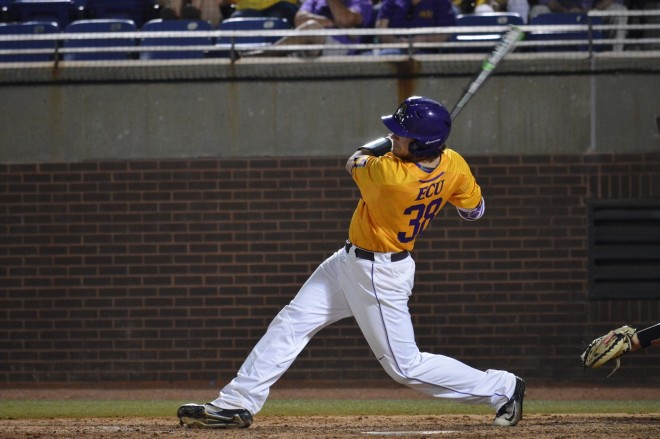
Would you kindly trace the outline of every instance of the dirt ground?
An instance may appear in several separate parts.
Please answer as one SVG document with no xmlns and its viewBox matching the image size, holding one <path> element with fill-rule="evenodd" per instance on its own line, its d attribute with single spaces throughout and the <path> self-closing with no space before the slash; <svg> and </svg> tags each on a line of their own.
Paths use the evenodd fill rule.
<svg viewBox="0 0 660 439">
<path fill-rule="evenodd" d="M 271 438 L 275 439 L 358 438 L 367 439 L 371 437 L 426 438 L 438 437 L 449 438 L 481 438 L 488 439 L 505 438 L 540 439 L 551 438 L 564 439 L 605 438 L 648 439 L 660 437 L 660 415 L 593 415 L 587 416 L 565 415 L 530 415 L 525 417 L 517 427 L 509 428 L 492 426 L 490 417 L 470 415 L 436 416 L 359 416 L 354 418 L 321 416 L 315 417 L 288 417 L 262 416 L 257 419 L 251 428 L 236 430 L 206 430 L 188 429 L 177 425 L 176 419 L 168 418 L 74 419 L 61 419 L 30 421 L 4 420 L 0 432 L 0 437 L 10 439 L 118 438 L 123 439 L 146 438 L 181 438 L 208 439 L 212 438 L 243 439 Z"/>
<path fill-rule="evenodd" d="M 389 416 L 317 416 L 311 417 L 258 415 L 250 428 L 234 430 L 199 430 L 179 427 L 177 417 L 157 418 L 131 418 L 3 420 L 0 429 L 0 439 L 59 439 L 116 438 L 125 439 L 146 438 L 159 439 L 176 438 L 271 439 L 380 438 L 482 438 L 486 439 L 509 438 L 533 439 L 608 438 L 645 439 L 660 438 L 660 413 L 654 414 L 542 415 L 528 413 L 517 427 L 507 428 L 492 426 L 492 415 Z M 134 388 L 130 390 L 115 389 L 87 389 L 83 388 L 51 389 L 22 388 L 18 389 L 0 389 L 0 399 L 166 399 L 202 402 L 213 398 L 217 390 L 208 388 L 172 388 L 164 389 Z M 528 387 L 527 399 L 561 400 L 596 399 L 607 400 L 660 400 L 660 388 L 562 388 Z M 414 399 L 427 398 L 407 389 L 395 388 L 359 388 L 349 389 L 285 388 L 272 391 L 271 399 L 293 399 L 316 398 L 339 399 Z"/>
</svg>

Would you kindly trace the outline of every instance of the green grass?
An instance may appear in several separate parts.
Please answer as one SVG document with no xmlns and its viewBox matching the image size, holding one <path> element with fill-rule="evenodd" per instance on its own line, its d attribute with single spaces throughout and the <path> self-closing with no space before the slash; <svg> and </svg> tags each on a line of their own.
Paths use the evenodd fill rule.
<svg viewBox="0 0 660 439">
<path fill-rule="evenodd" d="M 318 415 L 422 415 L 462 414 L 492 414 L 488 406 L 472 406 L 444 401 L 428 400 L 305 400 L 271 400 L 265 406 L 259 416 Z M 18 400 L 5 399 L 0 401 L 0 419 L 107 417 L 174 417 L 178 406 L 188 401 L 156 400 Z M 609 400 L 587 401 L 549 401 L 533 400 L 525 403 L 525 412 L 532 414 L 609 413 L 624 413 L 637 414 L 660 413 L 660 401 L 615 401 Z"/>
</svg>

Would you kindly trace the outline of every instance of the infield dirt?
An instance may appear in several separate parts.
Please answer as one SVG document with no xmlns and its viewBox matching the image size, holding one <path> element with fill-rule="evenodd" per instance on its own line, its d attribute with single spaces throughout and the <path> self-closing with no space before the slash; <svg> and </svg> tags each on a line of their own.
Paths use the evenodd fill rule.
<svg viewBox="0 0 660 439">
<path fill-rule="evenodd" d="M 660 438 L 660 414 L 526 414 L 518 426 L 511 428 L 493 426 L 491 415 L 347 416 L 276 416 L 258 415 L 250 428 L 235 430 L 199 430 L 180 427 L 174 413 L 172 417 L 35 419 L 27 420 L 3 419 L 0 428 L 0 439 L 34 439 L 41 438 L 64 439 L 111 438 L 128 439 L 141 438 L 164 439 L 172 438 L 193 439 L 221 438 L 232 439 L 306 439 L 335 438 L 348 439 L 363 438 L 486 438 L 557 439 L 608 438 L 645 439 Z M 0 399 L 165 399 L 203 402 L 216 393 L 213 389 L 86 389 L 24 389 L 0 389 Z M 604 388 L 554 388 L 536 387 L 529 390 L 527 398 L 553 400 L 601 399 L 618 400 L 645 399 L 660 400 L 660 390 L 644 388 L 626 389 Z M 306 388 L 274 390 L 271 398 L 292 399 L 317 398 L 340 399 L 416 399 L 424 397 L 406 389 L 377 388 L 339 389 Z"/>
<path fill-rule="evenodd" d="M 10 439 L 118 438 L 122 439 L 145 438 L 183 438 L 208 439 L 212 438 L 243 439 L 271 438 L 276 439 L 310 439 L 323 438 L 358 439 L 395 437 L 400 438 L 513 438 L 534 439 L 557 438 L 565 439 L 602 438 L 648 439 L 660 437 L 660 415 L 529 415 L 516 427 L 497 427 L 490 425 L 491 417 L 470 415 L 417 416 L 370 416 L 342 417 L 319 416 L 309 417 L 283 416 L 261 416 L 251 428 L 236 430 L 198 430 L 179 427 L 176 418 L 125 418 L 25 420 L 4 420 L 0 433 L 0 437 Z"/>
</svg>

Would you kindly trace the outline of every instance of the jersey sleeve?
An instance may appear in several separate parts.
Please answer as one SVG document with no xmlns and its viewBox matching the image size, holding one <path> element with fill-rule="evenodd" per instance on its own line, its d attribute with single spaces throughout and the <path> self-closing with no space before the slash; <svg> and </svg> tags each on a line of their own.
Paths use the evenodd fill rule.
<svg viewBox="0 0 660 439">
<path fill-rule="evenodd" d="M 455 191 L 447 201 L 457 207 L 467 209 L 473 209 L 480 203 L 482 196 L 481 188 L 477 183 L 466 161 L 457 153 L 453 151 L 446 151 L 446 154 L 451 156 L 453 172 L 457 173 L 457 182 Z"/>
<path fill-rule="evenodd" d="M 385 160 L 391 161 L 387 153 L 385 156 L 379 157 L 368 155 L 363 155 L 356 158 L 352 171 L 352 175 L 354 180 L 360 188 L 364 184 L 378 185 L 381 184 L 391 184 L 392 172 L 392 168 L 390 163 L 386 163 Z"/>
</svg>

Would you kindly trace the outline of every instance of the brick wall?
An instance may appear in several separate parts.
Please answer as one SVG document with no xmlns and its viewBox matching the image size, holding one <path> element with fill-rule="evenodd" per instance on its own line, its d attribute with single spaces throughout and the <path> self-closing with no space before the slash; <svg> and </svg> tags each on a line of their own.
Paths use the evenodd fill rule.
<svg viewBox="0 0 660 439">
<path fill-rule="evenodd" d="M 343 168 L 344 158 L 262 158 L 254 159 L 131 161 L 0 165 L 0 382 L 223 381 L 230 379 L 279 309 L 289 301 L 314 268 L 342 243 L 359 193 Z M 415 289 L 410 305 L 421 349 L 453 356 L 479 368 L 504 368 L 535 380 L 585 381 L 602 380 L 607 371 L 582 372 L 577 356 L 587 340 L 621 322 L 644 326 L 660 321 L 660 300 L 591 301 L 587 299 L 587 200 L 595 198 L 660 198 L 660 154 L 466 157 L 484 189 L 488 214 L 477 223 L 463 222 L 449 205 L 419 241 L 414 253 L 418 268 Z M 320 332 L 285 375 L 286 380 L 387 379 L 350 318 Z M 649 350 L 629 355 L 615 378 L 617 383 L 657 382 L 658 352 Z"/>
</svg>

